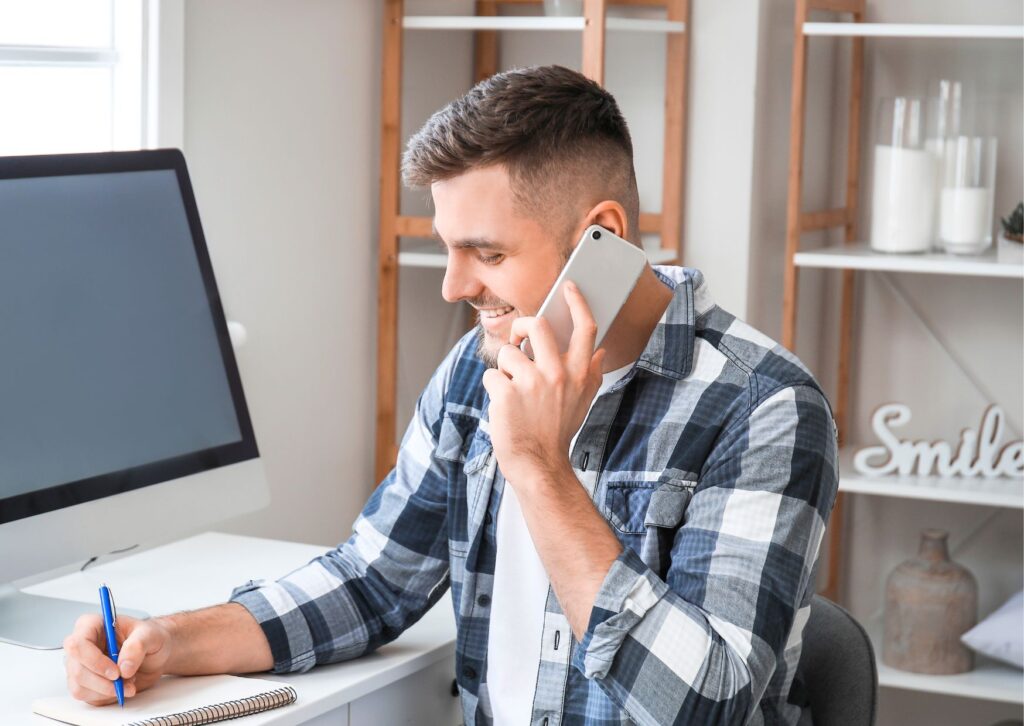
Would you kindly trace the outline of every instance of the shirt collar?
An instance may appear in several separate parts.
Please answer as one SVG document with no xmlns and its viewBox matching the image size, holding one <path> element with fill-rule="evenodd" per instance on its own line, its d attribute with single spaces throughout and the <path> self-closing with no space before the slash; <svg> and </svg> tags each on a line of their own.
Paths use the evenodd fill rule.
<svg viewBox="0 0 1024 726">
<path fill-rule="evenodd" d="M 653 270 L 661 282 L 673 290 L 673 296 L 637 362 L 637 366 L 656 374 L 675 379 L 685 379 L 692 369 L 697 319 L 715 306 L 701 271 L 695 269 L 675 266 L 654 266 Z"/>
</svg>

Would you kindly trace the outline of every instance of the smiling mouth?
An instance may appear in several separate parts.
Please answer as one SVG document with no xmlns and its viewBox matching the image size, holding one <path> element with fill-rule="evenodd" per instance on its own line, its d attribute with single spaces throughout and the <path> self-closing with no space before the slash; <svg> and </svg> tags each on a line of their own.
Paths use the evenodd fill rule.
<svg viewBox="0 0 1024 726">
<path fill-rule="evenodd" d="M 515 309 L 509 305 L 505 307 L 490 309 L 476 309 L 481 319 L 497 319 L 509 314 Z"/>
</svg>

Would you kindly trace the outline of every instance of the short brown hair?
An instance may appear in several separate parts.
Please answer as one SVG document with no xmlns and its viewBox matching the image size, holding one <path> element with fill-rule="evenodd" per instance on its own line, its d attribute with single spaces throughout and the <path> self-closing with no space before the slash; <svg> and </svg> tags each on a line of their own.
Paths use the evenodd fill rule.
<svg viewBox="0 0 1024 726">
<path fill-rule="evenodd" d="M 596 83 L 577 72 L 558 65 L 521 68 L 499 73 L 477 84 L 467 94 L 437 111 L 409 141 L 402 162 L 403 181 L 412 189 L 454 177 L 473 169 L 498 164 L 506 166 L 516 200 L 525 210 L 557 226 L 556 234 L 568 234 L 579 220 L 578 215 L 605 198 L 620 202 L 627 213 L 628 237 L 639 243 L 639 202 L 633 162 L 633 148 L 628 128 L 613 96 Z"/>
</svg>

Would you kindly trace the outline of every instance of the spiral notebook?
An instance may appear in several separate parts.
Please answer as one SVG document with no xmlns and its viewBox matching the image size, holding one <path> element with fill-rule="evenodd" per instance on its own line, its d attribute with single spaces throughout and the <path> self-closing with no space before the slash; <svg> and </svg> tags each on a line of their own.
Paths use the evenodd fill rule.
<svg viewBox="0 0 1024 726">
<path fill-rule="evenodd" d="M 80 726 L 197 726 L 253 714 L 291 704 L 298 698 L 294 688 L 271 680 L 225 675 L 183 677 L 165 676 L 154 686 L 126 700 L 123 710 L 116 702 L 110 706 L 95 707 L 67 696 L 40 698 L 32 703 L 33 712 L 60 722 Z"/>
</svg>

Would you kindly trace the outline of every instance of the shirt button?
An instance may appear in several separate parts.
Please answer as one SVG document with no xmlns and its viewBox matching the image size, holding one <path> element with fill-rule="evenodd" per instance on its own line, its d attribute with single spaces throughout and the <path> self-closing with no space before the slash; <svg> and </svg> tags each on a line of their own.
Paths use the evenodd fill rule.
<svg viewBox="0 0 1024 726">
<path fill-rule="evenodd" d="M 477 602 L 481 606 L 485 607 L 489 605 L 492 599 L 486 594 L 481 594 L 478 598 Z"/>
<path fill-rule="evenodd" d="M 463 675 L 467 678 L 471 680 L 477 678 L 477 673 L 473 667 L 467 665 L 463 669 Z"/>
<path fill-rule="evenodd" d="M 492 516 L 490 512 L 486 512 L 485 517 L 485 523 L 489 525 L 492 521 Z"/>
</svg>

